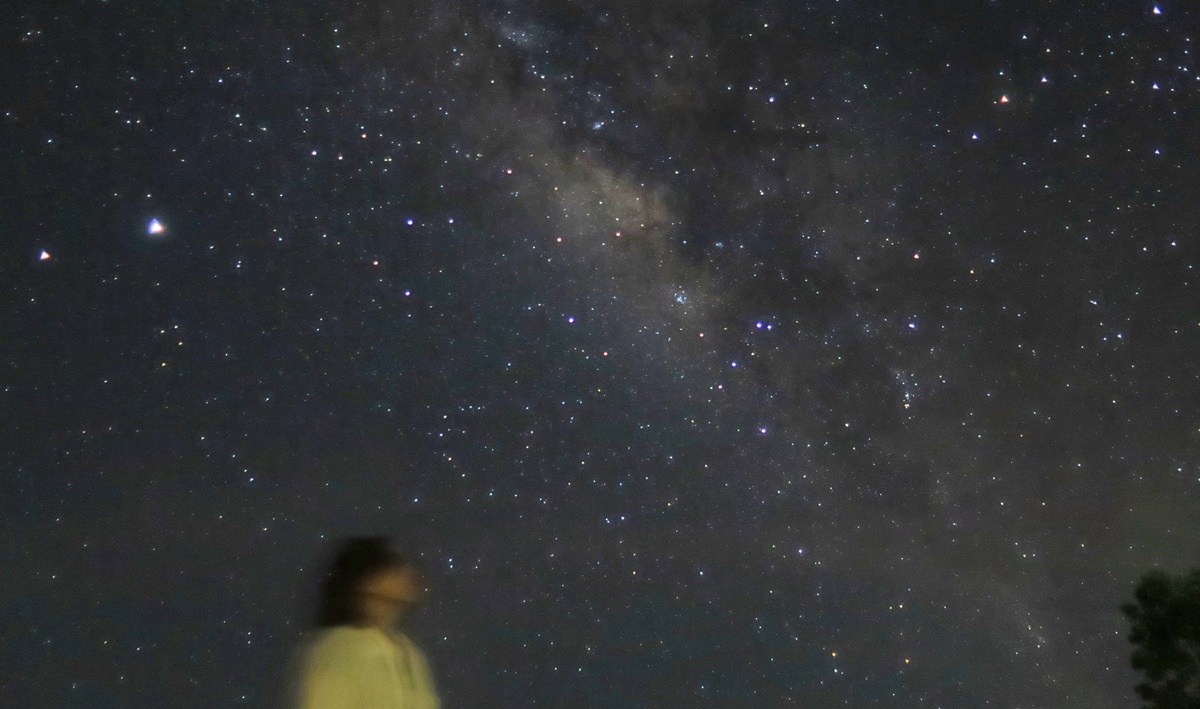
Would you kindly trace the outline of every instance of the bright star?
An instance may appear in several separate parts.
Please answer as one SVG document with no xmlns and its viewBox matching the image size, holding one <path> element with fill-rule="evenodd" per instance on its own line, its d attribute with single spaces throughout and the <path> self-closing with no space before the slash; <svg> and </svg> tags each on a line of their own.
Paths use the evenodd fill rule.
<svg viewBox="0 0 1200 709">
<path fill-rule="evenodd" d="M 157 235 L 165 232 L 165 226 L 156 218 L 150 221 L 147 229 L 147 233 Z"/>
</svg>

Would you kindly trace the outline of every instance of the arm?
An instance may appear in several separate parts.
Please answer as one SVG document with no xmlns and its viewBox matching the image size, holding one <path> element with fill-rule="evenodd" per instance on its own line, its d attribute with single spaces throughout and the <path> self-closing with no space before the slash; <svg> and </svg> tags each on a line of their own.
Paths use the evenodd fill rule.
<svg viewBox="0 0 1200 709">
<path fill-rule="evenodd" d="M 353 645 L 333 638 L 325 638 L 313 646 L 307 659 L 300 681 L 300 696 L 299 709 L 355 709 L 362 704 L 362 663 Z"/>
</svg>

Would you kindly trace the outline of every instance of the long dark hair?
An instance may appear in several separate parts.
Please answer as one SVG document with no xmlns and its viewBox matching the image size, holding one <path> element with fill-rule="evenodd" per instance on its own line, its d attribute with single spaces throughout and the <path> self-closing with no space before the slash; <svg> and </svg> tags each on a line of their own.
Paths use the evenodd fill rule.
<svg viewBox="0 0 1200 709">
<path fill-rule="evenodd" d="M 346 625 L 355 625 L 361 622 L 357 594 L 363 583 L 369 578 L 381 572 L 410 565 L 410 561 L 393 549 L 387 539 L 380 537 L 355 537 L 343 542 L 334 556 L 322 584 L 315 625 L 321 628 Z"/>
</svg>

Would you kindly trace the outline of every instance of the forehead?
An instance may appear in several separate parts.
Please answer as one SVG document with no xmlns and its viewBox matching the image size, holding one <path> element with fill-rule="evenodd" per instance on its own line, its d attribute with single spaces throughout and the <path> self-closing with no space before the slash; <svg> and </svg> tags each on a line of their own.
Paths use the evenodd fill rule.
<svg viewBox="0 0 1200 709">
<path fill-rule="evenodd" d="M 364 587 L 377 590 L 400 588 L 406 588 L 421 582 L 421 574 L 417 568 L 409 565 L 384 569 L 364 580 Z"/>
</svg>

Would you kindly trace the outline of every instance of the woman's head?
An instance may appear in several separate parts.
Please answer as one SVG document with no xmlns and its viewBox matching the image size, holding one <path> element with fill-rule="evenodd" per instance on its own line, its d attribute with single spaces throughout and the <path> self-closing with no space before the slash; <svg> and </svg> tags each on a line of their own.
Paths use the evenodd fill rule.
<svg viewBox="0 0 1200 709">
<path fill-rule="evenodd" d="M 424 598 L 424 582 L 419 568 L 411 561 L 393 550 L 386 539 L 375 537 L 351 538 L 343 543 L 334 558 L 323 581 L 316 625 L 323 627 L 346 625 L 363 625 L 387 628 L 396 625 L 410 609 Z"/>
</svg>

